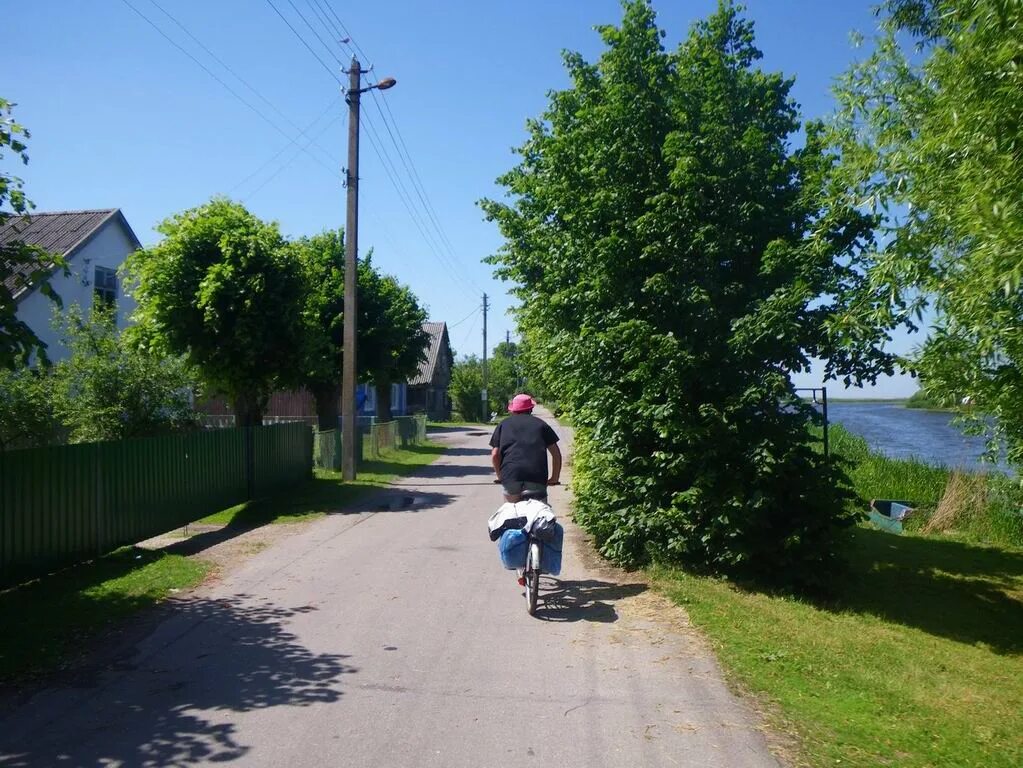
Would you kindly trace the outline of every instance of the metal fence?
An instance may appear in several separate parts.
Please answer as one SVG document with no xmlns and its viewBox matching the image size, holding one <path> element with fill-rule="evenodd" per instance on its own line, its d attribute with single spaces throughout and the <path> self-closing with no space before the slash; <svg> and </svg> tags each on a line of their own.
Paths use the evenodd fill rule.
<svg viewBox="0 0 1023 768">
<path fill-rule="evenodd" d="M 426 437 L 427 418 L 424 414 L 410 417 L 400 417 L 388 422 L 377 422 L 361 425 L 359 430 L 360 438 L 356 442 L 356 462 L 361 465 L 365 457 L 379 458 L 397 449 L 425 443 Z M 317 468 L 337 470 L 341 469 L 342 442 L 340 430 L 326 430 L 315 432 L 314 464 Z"/>
<path fill-rule="evenodd" d="M 213 430 L 120 441 L 0 452 L 0 583 L 4 584 L 109 552 L 115 548 L 149 538 L 257 496 L 294 484 L 311 474 L 313 450 L 312 431 L 306 424 Z"/>
<path fill-rule="evenodd" d="M 363 456 L 371 458 L 379 458 L 389 452 L 414 445 L 425 443 L 426 437 L 427 418 L 425 414 L 414 416 L 398 417 L 391 421 L 373 424 L 366 429 L 363 440 Z"/>
</svg>

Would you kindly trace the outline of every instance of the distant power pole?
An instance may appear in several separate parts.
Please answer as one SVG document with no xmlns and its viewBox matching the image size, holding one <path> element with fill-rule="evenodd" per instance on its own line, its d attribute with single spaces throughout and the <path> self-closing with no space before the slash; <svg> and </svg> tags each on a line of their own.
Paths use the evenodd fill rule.
<svg viewBox="0 0 1023 768">
<path fill-rule="evenodd" d="M 357 58 L 353 56 L 349 73 L 349 87 L 346 94 L 346 101 L 349 106 L 348 165 L 346 172 L 347 200 L 347 220 L 345 234 L 345 258 L 341 409 L 342 413 L 342 479 L 346 481 L 354 480 L 356 476 L 356 391 L 357 373 L 356 369 L 358 220 L 359 119 L 361 94 L 372 89 L 386 90 L 395 84 L 394 78 L 387 78 L 365 88 L 361 87 L 361 77 L 364 72 Z"/>
<path fill-rule="evenodd" d="M 487 327 L 488 297 L 485 292 L 483 295 L 483 360 L 482 369 L 483 387 L 481 397 L 485 418 L 489 418 L 488 381 L 488 368 Z"/>
<path fill-rule="evenodd" d="M 506 329 L 506 344 L 510 344 L 510 331 L 507 331 Z"/>
</svg>

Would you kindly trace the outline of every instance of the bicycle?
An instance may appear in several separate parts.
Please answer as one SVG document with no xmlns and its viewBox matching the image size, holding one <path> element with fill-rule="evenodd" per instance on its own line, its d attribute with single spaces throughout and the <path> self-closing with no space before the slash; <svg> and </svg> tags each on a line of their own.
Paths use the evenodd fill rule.
<svg viewBox="0 0 1023 768">
<path fill-rule="evenodd" d="M 528 615 L 535 615 L 538 600 L 540 576 L 542 572 L 542 559 L 544 542 L 534 536 L 531 532 L 527 532 L 527 551 L 525 565 L 523 571 L 523 576 L 525 580 L 525 594 Z M 537 492 L 525 491 L 519 496 L 521 501 L 533 499 L 546 503 L 548 502 L 548 495 L 546 490 Z"/>
</svg>

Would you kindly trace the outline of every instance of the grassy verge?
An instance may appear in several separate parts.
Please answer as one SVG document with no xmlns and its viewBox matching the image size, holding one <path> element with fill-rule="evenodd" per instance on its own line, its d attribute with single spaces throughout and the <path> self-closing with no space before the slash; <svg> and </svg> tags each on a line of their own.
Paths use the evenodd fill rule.
<svg viewBox="0 0 1023 768">
<path fill-rule="evenodd" d="M 429 443 L 396 451 L 379 459 L 367 461 L 359 468 L 356 481 L 351 483 L 342 483 L 340 472 L 328 470 L 315 470 L 314 477 L 299 487 L 281 494 L 236 506 L 208 516 L 199 522 L 251 527 L 272 523 L 298 522 L 335 511 L 385 487 L 398 477 L 412 473 L 417 469 L 432 462 L 444 452 L 444 448 L 434 443 Z"/>
<path fill-rule="evenodd" d="M 0 616 L 4 617 L 4 631 L 0 633 L 0 684 L 20 682 L 54 668 L 66 657 L 82 647 L 82 643 L 130 614 L 159 602 L 174 590 L 192 587 L 203 579 L 211 566 L 201 559 L 129 547 L 101 558 L 0 593 Z"/>
<path fill-rule="evenodd" d="M 1017 486 L 1007 479 L 983 478 L 987 492 L 969 513 L 953 516 L 949 530 L 924 536 L 925 514 L 916 530 L 899 537 L 863 525 L 854 531 L 847 555 L 849 568 L 834 599 L 826 604 L 748 590 L 725 581 L 663 568 L 651 570 L 652 582 L 687 610 L 694 624 L 706 631 L 730 675 L 748 689 L 777 704 L 772 710 L 776 725 L 799 733 L 805 761 L 810 765 L 1007 768 L 1023 764 L 1023 550 Z M 906 498 L 934 511 L 947 501 L 951 484 L 950 471 L 870 454 L 862 440 L 840 431 L 832 446 L 850 463 L 849 472 L 859 497 Z"/>
</svg>

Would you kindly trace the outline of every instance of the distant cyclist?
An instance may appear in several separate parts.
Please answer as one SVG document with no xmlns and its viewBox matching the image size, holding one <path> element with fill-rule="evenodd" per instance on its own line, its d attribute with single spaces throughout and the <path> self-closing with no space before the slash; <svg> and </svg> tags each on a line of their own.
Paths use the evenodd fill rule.
<svg viewBox="0 0 1023 768">
<path fill-rule="evenodd" d="M 517 394 L 508 405 L 510 415 L 496 427 L 490 441 L 493 469 L 503 487 L 506 501 L 513 502 L 520 500 L 523 492 L 546 495 L 547 486 L 559 484 L 562 457 L 558 443 L 559 438 L 549 424 L 531 414 L 537 403 L 528 394 Z M 547 453 L 551 454 L 551 466 L 548 475 Z"/>
</svg>

